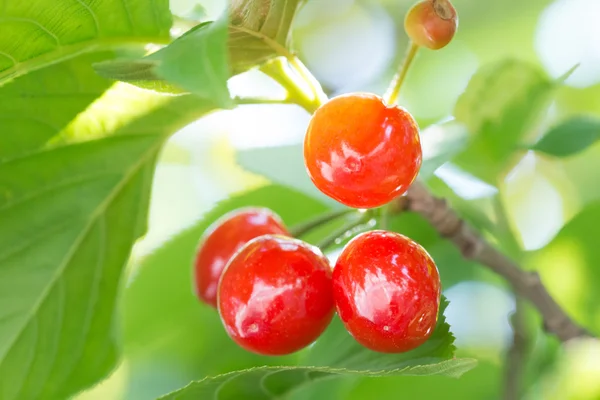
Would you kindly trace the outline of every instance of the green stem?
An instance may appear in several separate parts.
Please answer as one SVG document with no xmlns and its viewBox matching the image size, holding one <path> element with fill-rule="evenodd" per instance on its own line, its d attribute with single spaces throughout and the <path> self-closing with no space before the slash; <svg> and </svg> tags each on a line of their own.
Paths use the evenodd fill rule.
<svg viewBox="0 0 600 400">
<path fill-rule="evenodd" d="M 265 98 L 243 97 L 236 97 L 232 100 L 238 105 L 242 105 L 265 104 L 296 104 L 288 98 L 282 99 L 271 99 Z"/>
<path fill-rule="evenodd" d="M 386 94 L 384 97 L 385 102 L 390 105 L 396 102 L 401 88 L 404 81 L 411 65 L 414 60 L 419 48 L 420 47 L 410 40 L 407 53 L 398 71 L 394 77 Z"/>
<path fill-rule="evenodd" d="M 343 237 L 350 231 L 368 222 L 373 216 L 371 210 L 368 210 L 358 217 L 333 232 L 316 245 L 323 251 L 326 251 L 330 247 L 335 244 L 337 240 Z"/>
<path fill-rule="evenodd" d="M 313 219 L 306 221 L 291 228 L 290 232 L 293 237 L 298 237 L 302 236 L 316 228 L 349 214 L 355 213 L 358 211 L 355 209 L 344 209 L 326 213 L 318 216 Z"/>
<path fill-rule="evenodd" d="M 276 59 L 260 67 L 260 70 L 281 85 L 288 93 L 285 103 L 292 103 L 304 108 L 307 112 L 311 114 L 321 105 L 324 100 L 322 90 L 318 89 L 319 85 L 317 81 L 295 56 L 291 55 L 289 57 Z M 297 79 L 302 79 L 311 91 L 308 94 Z M 294 70 L 295 74 L 290 74 L 290 70 Z"/>
<path fill-rule="evenodd" d="M 385 205 L 380 208 L 379 223 L 379 228 L 382 230 L 389 230 L 389 223 L 391 215 L 390 205 L 388 204 L 389 205 Z"/>
<path fill-rule="evenodd" d="M 297 56 L 293 55 L 292 57 L 288 57 L 287 60 L 289 64 L 295 71 L 298 75 L 309 87 L 313 97 L 313 102 L 319 105 L 323 104 L 326 100 L 326 96 L 321 87 L 318 81 L 301 61 Z"/>
</svg>

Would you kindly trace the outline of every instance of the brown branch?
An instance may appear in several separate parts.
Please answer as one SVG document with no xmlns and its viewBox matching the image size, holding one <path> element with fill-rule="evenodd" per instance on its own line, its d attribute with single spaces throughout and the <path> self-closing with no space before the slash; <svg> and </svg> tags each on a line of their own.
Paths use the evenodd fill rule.
<svg viewBox="0 0 600 400">
<path fill-rule="evenodd" d="M 532 303 L 542 316 L 546 331 L 556 335 L 563 342 L 578 337 L 591 336 L 588 332 L 573 321 L 550 295 L 536 272 L 528 272 L 523 270 L 510 259 L 494 247 L 457 215 L 456 211 L 447 204 L 446 200 L 435 197 L 421 182 L 415 182 L 408 191 L 406 196 L 399 199 L 400 205 L 405 209 L 419 213 L 444 237 L 453 242 L 465 257 L 489 268 L 506 279 L 511 285 L 516 294 Z"/>
<path fill-rule="evenodd" d="M 517 296 L 516 300 L 515 311 L 511 317 L 511 323 L 513 331 L 513 343 L 506 354 L 504 400 L 517 400 L 521 398 L 521 391 L 522 379 L 528 354 L 530 349 L 529 336 L 527 329 L 524 312 L 524 304 Z"/>
</svg>

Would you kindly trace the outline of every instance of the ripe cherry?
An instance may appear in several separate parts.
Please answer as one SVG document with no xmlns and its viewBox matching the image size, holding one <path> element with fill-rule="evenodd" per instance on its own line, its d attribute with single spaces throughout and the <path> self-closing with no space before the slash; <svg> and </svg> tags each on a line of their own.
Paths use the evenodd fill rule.
<svg viewBox="0 0 600 400">
<path fill-rule="evenodd" d="M 350 207 L 361 208 L 373 208 L 383 205 L 405 192 L 416 177 L 421 165 L 422 153 L 417 123 L 405 109 L 397 106 L 387 106 L 380 97 L 370 94 L 357 93 L 342 95 L 332 99 L 320 107 L 313 116 L 309 125 L 304 143 L 304 155 L 307 171 L 315 186 L 328 196 Z"/>
<path fill-rule="evenodd" d="M 408 12 L 405 19 L 405 31 L 410 38 L 415 44 L 435 50 L 445 47 L 453 38 L 458 26 L 458 17 L 455 9 L 449 0 L 424 0 L 414 5 Z"/>
<path fill-rule="evenodd" d="M 220 280 L 218 296 L 218 307 L 221 319 L 228 334 L 236 343 L 247 350 L 264 355 L 282 355 L 292 353 L 306 347 L 317 339 L 330 323 L 334 312 L 331 277 L 331 268 L 329 262 L 318 249 L 299 240 L 278 235 L 265 235 L 248 242 L 229 262 Z"/>
<path fill-rule="evenodd" d="M 383 231 L 370 231 L 357 236 L 346 245 L 338 259 L 333 274 L 334 299 L 338 313 L 346 328 L 353 337 L 364 346 L 375 351 L 390 353 L 404 352 L 415 348 L 424 343 L 432 333 L 436 325 L 441 293 L 441 285 L 436 265 L 427 252 L 418 244 L 405 236 L 395 233 Z"/>
<path fill-rule="evenodd" d="M 261 208 L 243 208 L 231 212 L 225 215 L 211 225 L 201 240 L 195 257 L 195 289 L 200 300 L 214 307 L 218 306 L 216 302 L 218 282 L 222 272 L 227 263 L 234 253 L 245 244 L 252 239 L 265 234 L 276 234 L 289 235 L 279 216 L 267 209 Z"/>
</svg>

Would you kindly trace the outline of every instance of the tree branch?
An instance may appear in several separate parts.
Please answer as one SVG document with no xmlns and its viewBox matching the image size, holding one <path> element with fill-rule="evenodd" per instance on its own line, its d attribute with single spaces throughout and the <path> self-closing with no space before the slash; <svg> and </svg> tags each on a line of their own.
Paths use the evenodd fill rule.
<svg viewBox="0 0 600 400">
<path fill-rule="evenodd" d="M 506 355 L 504 400 L 517 400 L 521 398 L 521 391 L 522 379 L 529 350 L 529 335 L 527 329 L 524 313 L 524 306 L 523 302 L 520 298 L 516 297 L 515 310 L 511 317 L 511 323 L 513 331 L 513 342 Z"/>
<path fill-rule="evenodd" d="M 489 268 L 506 279 L 511 285 L 517 295 L 531 302 L 540 313 L 544 321 L 544 326 L 547 332 L 554 334 L 563 342 L 578 337 L 591 336 L 588 332 L 573 321 L 550 295 L 536 272 L 528 272 L 523 270 L 510 259 L 495 248 L 458 216 L 455 210 L 450 207 L 445 200 L 436 197 L 421 183 L 417 181 L 411 186 L 406 195 L 398 200 L 403 208 L 421 214 L 444 237 L 452 241 L 461 252 L 465 258 L 475 261 Z"/>
</svg>

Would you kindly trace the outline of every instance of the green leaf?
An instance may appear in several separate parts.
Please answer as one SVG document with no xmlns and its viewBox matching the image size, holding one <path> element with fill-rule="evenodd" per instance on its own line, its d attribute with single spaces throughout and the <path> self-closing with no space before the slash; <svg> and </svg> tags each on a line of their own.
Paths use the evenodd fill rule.
<svg viewBox="0 0 600 400">
<path fill-rule="evenodd" d="M 78 0 L 34 0 L 28 1 L 4 0 L 0 9 L 0 86 L 10 80 L 29 72 L 75 56 L 84 52 L 134 45 L 142 46 L 149 42 L 164 42 L 168 40 L 171 17 L 168 0 L 155 0 L 150 6 L 147 2 L 136 0 L 104 0 L 100 1 Z"/>
<path fill-rule="evenodd" d="M 231 11 L 231 20 L 229 44 L 231 63 L 234 73 L 239 73 L 265 62 L 274 57 L 286 55 L 292 22 L 302 0 L 238 0 L 232 2 Z"/>
<path fill-rule="evenodd" d="M 459 379 L 448 379 L 442 376 L 426 376 L 415 379 L 411 377 L 395 376 L 376 379 L 361 379 L 353 385 L 352 390 L 348 390 L 338 397 L 326 397 L 331 398 L 349 400 L 363 400 L 372 398 L 381 399 L 421 399 L 425 400 L 436 399 L 497 399 L 500 387 L 503 383 L 503 369 L 498 363 L 485 360 L 478 361 L 477 367 Z M 301 399 L 312 400 L 310 396 Z M 329 386 L 335 381 L 326 382 Z"/>
<path fill-rule="evenodd" d="M 276 147 L 260 148 L 239 151 L 236 155 L 237 163 L 246 170 L 263 176 L 276 183 L 283 185 L 287 185 L 334 208 L 341 208 L 341 204 L 320 192 L 311 181 L 306 171 L 303 154 L 302 144 Z"/>
<path fill-rule="evenodd" d="M 432 176 L 438 168 L 447 162 L 452 160 L 456 155 L 466 147 L 467 143 L 467 131 L 463 125 L 453 120 L 451 121 L 437 125 L 431 125 L 421 132 L 421 142 L 423 153 L 423 160 L 419 174 L 419 178 L 425 180 Z"/>
<path fill-rule="evenodd" d="M 185 89 L 200 97 L 211 100 L 220 107 L 230 108 L 233 104 L 227 88 L 227 81 L 230 76 L 226 45 L 228 34 L 228 20 L 226 16 L 214 22 L 202 24 L 195 27 L 166 47 L 148 56 L 147 60 L 156 61 L 157 65 L 154 70 L 159 77 L 167 81 Z"/>
<path fill-rule="evenodd" d="M 553 156 L 564 157 L 576 154 L 583 151 L 600 139 L 600 120 L 594 118 L 581 116 L 573 118 L 554 127 L 537 143 L 530 148 Z"/>
<path fill-rule="evenodd" d="M 140 87 L 175 94 L 190 92 L 205 98 L 215 97 L 221 106 L 231 106 L 230 98 L 220 98 L 210 91 L 211 86 L 217 86 L 216 93 L 220 93 L 228 78 L 238 74 L 278 56 L 286 56 L 290 54 L 287 47 L 291 24 L 301 0 L 242 0 L 232 2 L 229 12 L 231 21 L 227 25 L 227 13 L 216 22 L 206 22 L 196 26 L 166 47 L 140 60 L 136 59 L 109 61 L 95 65 L 96 70 L 104 77 L 130 83 Z"/>
<path fill-rule="evenodd" d="M 440 312 L 440 317 L 435 332 L 425 344 L 410 352 L 399 354 L 383 354 L 368 350 L 357 343 L 344 328 L 339 319 L 335 318 L 332 324 L 324 334 L 309 350 L 304 361 L 298 366 L 257 367 L 206 378 L 200 381 L 194 382 L 182 389 L 160 398 L 163 399 L 191 399 L 204 398 L 235 399 L 241 398 L 264 399 L 274 399 L 287 395 L 305 385 L 324 379 L 356 375 L 372 377 L 409 375 L 414 376 L 441 375 L 459 377 L 476 365 L 476 360 L 453 358 L 454 348 L 453 344 L 454 338 L 451 334 L 442 313 L 448 302 L 444 299 Z"/>
<path fill-rule="evenodd" d="M 484 66 L 475 74 L 456 104 L 455 111 L 456 120 L 466 125 L 472 136 L 468 148 L 457 158 L 456 163 L 467 171 L 491 184 L 495 184 L 500 174 L 506 173 L 515 159 L 516 153 L 522 149 L 523 142 L 545 111 L 556 84 L 547 78 L 543 72 L 536 67 L 518 61 L 508 60 Z"/>
<path fill-rule="evenodd" d="M 70 121 L 83 111 L 110 86 L 110 83 L 96 75 L 89 65 L 93 62 L 114 56 L 112 52 L 81 56 L 36 72 L 32 77 L 24 77 L 0 88 L 0 123 L 2 127 L 0 137 L 0 160 L 38 149 L 68 125 Z"/>
<path fill-rule="evenodd" d="M 79 81 L 93 75 L 88 63 L 91 55 L 24 76 L 0 88 L 0 99 L 21 104 L 32 101 L 30 115 L 25 108 L 12 115 L 11 130 L 0 135 L 0 149 L 11 148 L 0 159 L 0 340 L 0 399 L 40 398 L 64 398 L 96 382 L 112 369 L 119 355 L 115 321 L 115 301 L 120 288 L 120 277 L 134 241 L 145 232 L 149 192 L 157 153 L 169 134 L 213 108 L 190 96 L 173 98 L 155 95 L 121 84 L 98 97 L 107 83 Z M 56 81 L 46 82 L 42 78 L 53 75 Z"/>
<path fill-rule="evenodd" d="M 224 108 L 230 108 L 233 103 L 228 92 L 227 81 L 230 75 L 226 51 L 227 33 L 227 18 L 216 21 L 199 24 L 167 46 L 139 60 L 114 60 L 98 63 L 93 66 L 101 76 L 130 83 L 140 87 L 173 94 L 192 93 L 201 98 L 212 100 L 217 106 Z"/>
<path fill-rule="evenodd" d="M 600 222 L 600 202 L 595 202 L 585 208 L 562 228 L 556 237 L 542 249 L 528 254 L 524 264 L 531 269 L 539 272 L 543 281 L 550 293 L 572 318 L 595 335 L 600 334 L 600 293 L 597 289 L 597 284 L 600 280 L 600 253 L 598 249 L 597 233 Z"/>
</svg>

